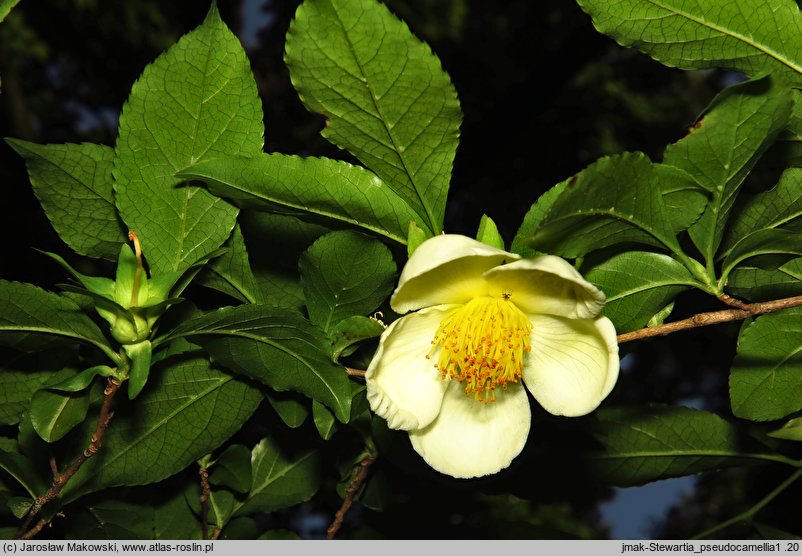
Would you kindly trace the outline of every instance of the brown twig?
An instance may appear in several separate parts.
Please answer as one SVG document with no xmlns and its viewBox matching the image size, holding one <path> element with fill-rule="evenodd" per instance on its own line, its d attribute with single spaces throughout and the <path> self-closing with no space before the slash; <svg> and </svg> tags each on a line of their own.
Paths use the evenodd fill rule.
<svg viewBox="0 0 802 556">
<path fill-rule="evenodd" d="M 346 495 L 341 506 L 336 513 L 333 521 L 327 530 L 327 539 L 332 540 L 339 530 L 357 492 L 367 477 L 370 466 L 374 463 L 376 458 L 372 456 L 368 456 L 359 462 L 359 467 L 346 491 Z"/>
<path fill-rule="evenodd" d="M 199 470 L 201 490 L 201 493 L 199 498 L 201 510 L 201 518 L 202 540 L 208 540 L 208 501 L 211 493 L 211 489 L 209 481 L 208 469 L 202 466 Z"/>
<path fill-rule="evenodd" d="M 719 297 L 722 301 L 736 308 L 725 310 L 702 313 L 697 314 L 689 318 L 649 328 L 645 328 L 638 330 L 617 335 L 618 344 L 651 337 L 667 335 L 677 331 L 741 320 L 751 317 L 782 310 L 802 306 L 802 296 L 791 297 L 777 300 L 747 304 L 725 295 Z"/>
<path fill-rule="evenodd" d="M 56 498 L 67 483 L 87 460 L 100 450 L 102 443 L 102 438 L 114 413 L 110 409 L 113 397 L 120 387 L 121 383 L 110 377 L 104 392 L 104 400 L 101 407 L 97 426 L 86 449 L 72 463 L 63 473 L 58 472 L 56 465 L 51 462 L 54 474 L 53 482 L 47 492 L 37 498 L 33 503 L 27 514 L 25 519 L 15 535 L 14 539 L 32 539 L 50 521 L 43 517 L 34 527 L 27 529 L 44 506 Z"/>
<path fill-rule="evenodd" d="M 360 377 L 364 377 L 366 372 L 365 370 L 355 369 L 347 367 L 345 367 L 345 369 L 346 373 L 350 376 Z"/>
</svg>

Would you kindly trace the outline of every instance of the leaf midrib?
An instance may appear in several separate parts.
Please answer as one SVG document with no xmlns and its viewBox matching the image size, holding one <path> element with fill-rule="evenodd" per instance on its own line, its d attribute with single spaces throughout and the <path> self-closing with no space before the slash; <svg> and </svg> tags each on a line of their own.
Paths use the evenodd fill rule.
<svg viewBox="0 0 802 556">
<path fill-rule="evenodd" d="M 80 490 L 91 478 L 96 476 L 105 469 L 124 456 L 135 447 L 149 438 L 152 434 L 178 415 L 210 394 L 221 388 L 230 381 L 234 380 L 234 376 L 223 376 L 225 377 L 205 379 L 208 381 L 213 382 L 212 386 L 205 390 L 199 391 L 195 397 L 189 397 L 187 402 L 179 406 L 173 411 L 168 413 L 145 432 L 142 433 L 138 438 L 115 451 L 109 459 L 104 461 L 100 469 L 85 478 L 82 482 L 77 491 L 73 491 L 69 494 L 73 495 L 77 492 L 81 495 Z M 189 380 L 184 383 L 198 384 L 199 380 Z"/>
<path fill-rule="evenodd" d="M 784 65 L 799 74 L 802 74 L 802 67 L 787 59 L 782 55 L 776 52 L 771 48 L 756 41 L 750 39 L 743 35 L 732 30 L 727 29 L 686 12 L 682 11 L 675 7 L 669 7 L 662 3 L 655 0 L 645 0 L 657 7 L 685 18 L 688 20 L 732 38 L 740 41 L 760 51 Z"/>
<path fill-rule="evenodd" d="M 299 466 L 308 459 L 315 455 L 315 451 L 310 451 L 298 459 L 286 466 L 282 472 L 275 475 L 271 475 L 279 460 L 279 454 L 276 454 L 265 477 L 267 480 L 263 481 L 259 486 L 258 492 L 252 488 L 248 498 L 242 502 L 238 502 L 231 514 L 234 517 L 240 509 L 248 504 L 255 496 L 260 494 L 279 479 L 287 474 L 293 469 Z"/>
<path fill-rule="evenodd" d="M 397 155 L 405 173 L 408 177 L 422 206 L 426 212 L 426 215 L 432 230 L 438 229 L 434 215 L 432 214 L 430 206 L 425 201 L 425 197 L 421 192 L 417 181 L 410 170 L 404 155 L 404 151 L 399 148 L 399 145 L 384 115 L 364 69 L 358 57 L 350 36 L 346 27 L 340 16 L 334 1 L 331 2 L 332 9 L 342 30 L 353 58 L 364 80 L 364 85 L 368 92 L 381 121 Z"/>
<path fill-rule="evenodd" d="M 194 173 L 190 170 L 177 173 L 178 175 L 216 182 L 224 187 L 227 187 L 264 201 L 308 213 L 318 215 L 338 221 L 346 222 L 371 231 L 401 244 L 405 246 L 407 239 L 381 227 L 375 226 L 351 217 L 347 217 L 317 208 L 313 208 L 303 204 L 295 203 L 282 199 L 277 199 L 260 192 L 255 192 L 245 187 L 236 185 L 228 181 L 221 181 L 220 179 L 198 173 Z"/>
<path fill-rule="evenodd" d="M 327 391 L 332 395 L 333 399 L 338 401 L 336 393 L 329 385 L 324 376 L 319 372 L 299 354 L 268 338 L 254 334 L 247 334 L 241 331 L 215 330 L 199 330 L 175 336 L 175 337 L 196 335 L 207 336 L 224 336 L 247 339 L 270 346 L 300 362 L 316 376 L 318 377 L 325 386 Z M 310 343 L 302 338 L 293 338 L 303 342 Z M 341 411 L 345 409 L 338 402 L 338 406 Z"/>
</svg>

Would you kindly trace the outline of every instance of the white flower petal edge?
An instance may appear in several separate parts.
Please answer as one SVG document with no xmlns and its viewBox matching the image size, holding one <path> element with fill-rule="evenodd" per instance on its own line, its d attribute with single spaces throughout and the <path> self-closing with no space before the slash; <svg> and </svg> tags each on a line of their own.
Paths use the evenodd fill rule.
<svg viewBox="0 0 802 556">
<path fill-rule="evenodd" d="M 573 266 L 559 257 L 545 255 L 530 259 L 520 260 L 488 270 L 485 275 L 492 294 L 511 293 L 511 300 L 527 314 L 551 314 L 571 318 L 583 319 L 597 317 L 604 306 L 605 296 L 601 291 L 585 280 Z"/>
<path fill-rule="evenodd" d="M 434 361 L 427 359 L 426 355 L 432 347 L 431 342 L 440 323 L 453 306 L 428 308 L 401 318 L 392 323 L 381 336 L 379 347 L 366 372 L 367 398 L 374 413 L 386 419 L 391 429 L 411 430 L 424 427 L 431 423 L 438 415 L 447 383 L 434 367 Z"/>
<path fill-rule="evenodd" d="M 526 442 L 530 427 L 530 408 L 525 389 L 519 384 L 514 384 L 497 394 L 497 401 L 489 403 L 478 402 L 471 396 L 466 396 L 462 385 L 455 381 L 450 381 L 440 413 L 435 421 L 424 429 L 410 431 L 409 436 L 413 447 L 431 467 L 440 472 L 458 478 L 470 478 L 493 474 L 509 466 L 512 461 L 522 450 Z"/>
<path fill-rule="evenodd" d="M 482 275 L 486 271 L 505 262 L 519 260 L 519 256 L 489 246 L 465 236 L 449 234 L 432 237 L 415 250 L 402 271 L 397 288 L 393 294 L 390 302 L 392 309 L 401 314 L 424 307 L 436 305 L 464 303 L 475 297 L 485 295 L 487 291 L 486 283 Z"/>
<path fill-rule="evenodd" d="M 568 319 L 544 315 L 529 316 L 533 326 L 531 337 L 532 350 L 527 360 L 523 378 L 524 382 L 537 401 L 551 414 L 571 417 L 584 415 L 593 411 L 610 392 L 615 384 L 619 373 L 618 347 L 614 325 L 605 317 L 594 319 Z"/>
</svg>

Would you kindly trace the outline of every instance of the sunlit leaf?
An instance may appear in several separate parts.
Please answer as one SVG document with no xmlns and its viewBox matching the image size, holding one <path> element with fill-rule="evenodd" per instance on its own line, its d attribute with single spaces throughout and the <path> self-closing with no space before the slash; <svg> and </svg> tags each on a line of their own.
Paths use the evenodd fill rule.
<svg viewBox="0 0 802 556">
<path fill-rule="evenodd" d="M 263 128 L 261 104 L 247 58 L 238 40 L 220 19 L 217 8 L 213 5 L 205 21 L 147 67 L 134 86 L 121 114 L 114 169 L 116 202 L 126 226 L 137 231 L 152 272 L 156 275 L 184 269 L 220 246 L 229 235 L 235 223 L 237 209 L 200 187 L 180 184 L 174 173 L 202 159 L 227 155 L 260 153 L 263 145 Z"/>
<path fill-rule="evenodd" d="M 462 116 L 455 90 L 439 61 L 427 45 L 415 38 L 404 23 L 399 20 L 382 4 L 373 0 L 312 0 L 301 3 L 287 35 L 286 60 L 293 84 L 308 109 L 326 116 L 327 124 L 322 133 L 328 140 L 352 153 L 406 200 L 424 220 L 425 226 L 435 233 L 441 232 L 446 199 Z"/>
</svg>

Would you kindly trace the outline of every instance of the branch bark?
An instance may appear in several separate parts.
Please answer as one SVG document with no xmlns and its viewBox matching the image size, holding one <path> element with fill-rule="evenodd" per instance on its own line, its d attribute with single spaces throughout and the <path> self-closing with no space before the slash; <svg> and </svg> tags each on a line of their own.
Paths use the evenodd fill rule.
<svg viewBox="0 0 802 556">
<path fill-rule="evenodd" d="M 122 384 L 110 377 L 104 392 L 104 400 L 101 407 L 97 426 L 86 449 L 72 463 L 63 473 L 59 473 L 54 464 L 54 478 L 50 488 L 35 500 L 28 512 L 25 519 L 17 531 L 14 538 L 26 540 L 35 537 L 50 520 L 46 518 L 40 519 L 35 526 L 29 529 L 32 522 L 45 505 L 57 498 L 63 488 L 86 461 L 100 450 L 103 436 L 113 415 L 111 408 L 112 400 Z"/>
<path fill-rule="evenodd" d="M 719 296 L 720 300 L 735 308 L 725 310 L 702 313 L 697 314 L 689 318 L 649 328 L 645 328 L 630 332 L 619 334 L 617 338 L 619 344 L 631 341 L 652 337 L 667 335 L 678 331 L 741 320 L 751 317 L 782 310 L 802 306 L 802 296 L 798 296 L 764 302 L 759 302 L 750 304 L 741 302 L 729 296 Z"/>
<path fill-rule="evenodd" d="M 208 531 L 208 501 L 211 493 L 211 489 L 209 481 L 208 469 L 202 466 L 199 470 L 201 493 L 199 498 L 201 510 L 201 520 L 202 540 L 209 540 Z"/>
<path fill-rule="evenodd" d="M 333 539 L 339 530 L 342 524 L 346 514 L 352 505 L 354 498 L 359 489 L 367 477 L 370 466 L 374 463 L 376 458 L 372 456 L 369 456 L 360 461 L 359 467 L 346 491 L 346 495 L 341 506 L 336 513 L 333 521 L 327 531 L 327 540 Z"/>
</svg>

